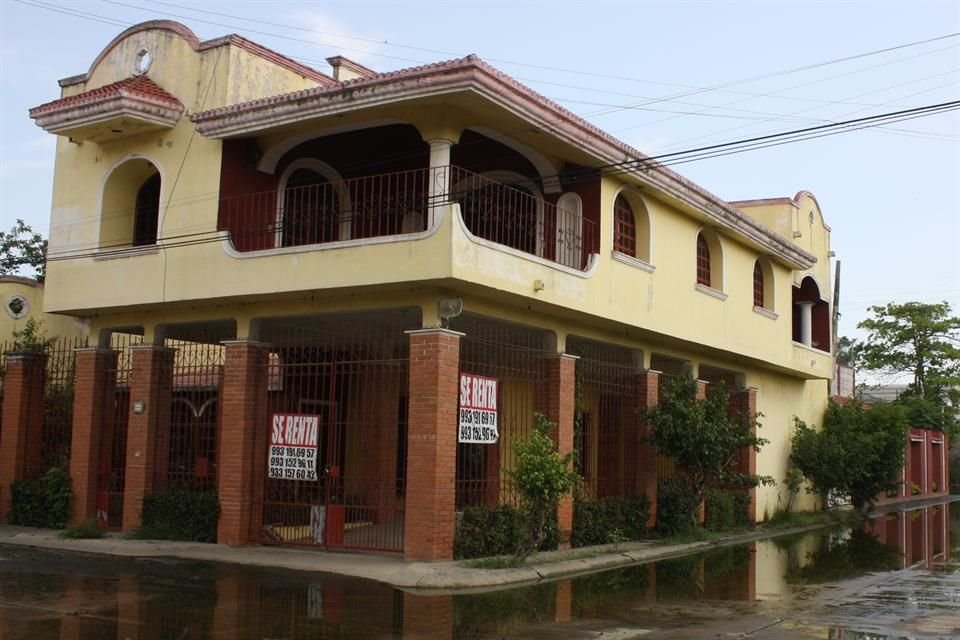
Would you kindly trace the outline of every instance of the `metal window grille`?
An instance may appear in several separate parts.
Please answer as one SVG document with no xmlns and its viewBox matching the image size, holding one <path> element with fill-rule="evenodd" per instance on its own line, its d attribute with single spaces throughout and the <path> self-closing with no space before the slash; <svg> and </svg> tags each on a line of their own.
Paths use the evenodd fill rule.
<svg viewBox="0 0 960 640">
<path fill-rule="evenodd" d="M 578 356 L 575 436 L 580 442 L 578 457 L 588 495 L 598 498 L 636 494 L 639 469 L 638 457 L 642 418 L 637 404 L 634 384 L 636 371 L 632 353 L 629 349 L 569 337 L 566 349 L 571 353 Z"/>
<path fill-rule="evenodd" d="M 86 338 L 79 337 L 70 339 L 56 339 L 46 351 L 46 360 L 43 400 L 43 423 L 41 445 L 41 468 L 35 472 L 41 474 L 52 467 L 66 468 L 69 462 L 72 431 L 72 415 L 74 391 L 75 357 L 74 349 L 86 346 Z"/>
<path fill-rule="evenodd" d="M 166 468 L 157 470 L 159 486 L 216 492 L 218 452 L 219 401 L 224 361 L 224 348 L 212 336 L 209 341 L 167 340 L 165 345 L 175 349 L 170 414 Z"/>
<path fill-rule="evenodd" d="M 142 344 L 142 336 L 115 332 L 111 338 L 111 348 L 117 352 L 116 367 L 108 373 L 115 382 L 114 392 L 108 396 L 107 405 L 104 410 L 106 431 L 102 435 L 102 448 L 98 466 L 98 485 L 97 504 L 98 520 L 108 528 L 118 530 L 122 525 L 125 478 L 127 433 L 130 402 L 130 379 L 132 372 L 132 360 L 131 347 Z"/>
<path fill-rule="evenodd" d="M 617 196 L 614 206 L 614 250 L 632 256 L 636 256 L 636 219 L 633 210 L 626 198 L 622 194 Z"/>
<path fill-rule="evenodd" d="M 549 355 L 543 348 L 544 332 L 474 316 L 462 316 L 451 323 L 452 327 L 466 334 L 460 345 L 460 372 L 495 378 L 498 382 L 498 418 L 499 440 L 494 444 L 459 443 L 457 447 L 456 478 L 456 506 L 458 510 L 468 506 L 495 505 L 501 502 L 516 503 L 516 494 L 508 473 L 515 465 L 514 440 L 528 438 L 533 428 L 535 412 L 545 413 L 546 396 L 545 357 Z"/>
<path fill-rule="evenodd" d="M 753 303 L 755 307 L 764 308 L 764 279 L 762 269 L 758 260 L 755 264 L 753 272 Z"/>
<path fill-rule="evenodd" d="M 408 390 L 408 338 L 403 331 L 420 327 L 419 314 L 411 309 L 363 314 L 321 316 L 295 319 L 264 319 L 264 340 L 273 345 L 266 366 L 268 421 L 275 415 L 302 414 L 318 417 L 316 480 L 301 478 L 269 478 L 271 423 L 262 450 L 268 469 L 263 478 L 262 528 L 264 542 L 400 552 L 403 547 L 403 503 L 405 467 L 398 444 L 406 425 L 406 409 L 402 406 Z"/>
<path fill-rule="evenodd" d="M 706 286 L 711 286 L 712 282 L 711 273 L 711 264 L 710 249 L 707 241 L 703 234 L 698 234 L 697 241 L 697 283 Z"/>
</svg>

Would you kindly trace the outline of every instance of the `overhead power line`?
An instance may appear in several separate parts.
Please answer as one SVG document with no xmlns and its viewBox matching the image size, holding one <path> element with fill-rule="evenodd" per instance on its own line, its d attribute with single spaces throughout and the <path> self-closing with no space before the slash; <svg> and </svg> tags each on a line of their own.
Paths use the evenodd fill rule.
<svg viewBox="0 0 960 640">
<path fill-rule="evenodd" d="M 792 74 L 936 42 L 960 37 L 960 31 L 932 37 L 776 71 L 759 74 L 704 87 L 672 82 L 668 82 L 565 68 L 493 57 L 483 57 L 489 62 L 603 79 L 625 81 L 685 89 L 683 93 L 651 99 L 658 102 L 714 91 L 722 91 L 728 88 L 780 76 Z M 155 1 L 149 7 L 112 0 L 101 0 L 108 4 L 156 13 L 156 5 L 168 6 L 200 13 L 309 33 L 322 36 L 351 40 L 448 56 L 461 57 L 466 53 L 448 51 L 347 34 L 327 32 L 291 24 L 272 22 L 165 2 Z M 286 35 L 188 16 L 167 11 L 163 12 L 168 16 L 256 34 L 315 46 L 322 46 L 419 64 L 433 62 L 329 44 Z M 72 15 L 100 21 L 108 20 L 112 23 L 118 23 L 116 18 L 69 8 Z M 23 4 L 63 12 L 64 7 L 40 0 L 14 0 Z"/>
</svg>

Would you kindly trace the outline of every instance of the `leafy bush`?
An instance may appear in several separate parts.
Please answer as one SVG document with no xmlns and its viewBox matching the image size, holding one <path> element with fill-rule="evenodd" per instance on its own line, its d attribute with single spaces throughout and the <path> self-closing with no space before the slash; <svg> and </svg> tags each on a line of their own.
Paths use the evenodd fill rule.
<svg viewBox="0 0 960 640">
<path fill-rule="evenodd" d="M 104 537 L 105 532 L 94 519 L 88 519 L 80 523 L 61 532 L 60 537 L 70 539 L 96 539 Z"/>
<path fill-rule="evenodd" d="M 509 478 L 515 483 L 525 520 L 525 535 L 517 549 L 516 556 L 520 559 L 527 558 L 535 549 L 543 549 L 550 540 L 550 521 L 555 518 L 557 507 L 560 499 L 569 494 L 580 478 L 572 469 L 573 454 L 560 455 L 550 434 L 557 425 L 538 412 L 534 417 L 534 429 L 529 439 L 515 439 L 514 446 L 516 461 L 514 469 L 508 471 Z"/>
<path fill-rule="evenodd" d="M 721 490 L 707 492 L 704 503 L 704 527 L 709 530 L 718 531 L 726 530 L 750 525 L 749 516 L 749 509 L 750 499 L 749 495 L 742 492 L 736 492 Z"/>
<path fill-rule="evenodd" d="M 908 424 L 905 410 L 900 405 L 878 404 L 867 411 L 858 402 L 842 405 L 831 402 L 824 415 L 822 432 L 816 430 L 795 418 L 796 429 L 792 439 L 791 460 L 810 482 L 813 490 L 821 495 L 826 505 L 832 494 L 848 495 L 854 507 L 861 512 L 871 507 L 877 496 L 888 490 L 896 489 L 899 476 L 904 464 L 904 445 Z"/>
<path fill-rule="evenodd" d="M 472 559 L 515 554 L 525 538 L 527 521 L 523 512 L 512 505 L 503 504 L 492 507 L 466 507 L 457 520 L 454 543 L 454 559 Z M 555 511 L 552 516 L 548 516 L 544 526 L 544 539 L 537 550 L 544 551 L 557 549 L 559 541 L 559 530 Z"/>
<path fill-rule="evenodd" d="M 499 505 L 495 507 L 467 507 L 458 519 L 454 542 L 454 558 L 459 559 L 467 559 L 512 554 L 516 552 L 524 532 L 523 516 L 518 509 L 509 505 Z"/>
<path fill-rule="evenodd" d="M 670 536 L 688 532 L 695 526 L 689 514 L 696 512 L 698 503 L 695 491 L 689 480 L 682 476 L 665 479 L 658 484 L 658 495 L 656 529 L 658 534 L 662 536 Z"/>
<path fill-rule="evenodd" d="M 645 495 L 635 497 L 611 497 L 598 500 L 578 499 L 574 501 L 573 528 L 571 542 L 573 547 L 604 544 L 628 540 L 639 540 L 646 536 L 646 523 L 649 511 L 649 504 Z"/>
<path fill-rule="evenodd" d="M 204 542 L 215 542 L 217 523 L 220 513 L 220 507 L 216 494 L 180 489 L 172 489 L 145 496 L 143 501 L 142 516 L 142 526 L 135 536 L 142 539 L 162 539 Z"/>
<path fill-rule="evenodd" d="M 11 510 L 8 517 L 8 523 L 15 525 L 60 529 L 66 526 L 72 494 L 69 475 L 62 469 L 54 467 L 38 479 L 11 483 Z"/>
</svg>

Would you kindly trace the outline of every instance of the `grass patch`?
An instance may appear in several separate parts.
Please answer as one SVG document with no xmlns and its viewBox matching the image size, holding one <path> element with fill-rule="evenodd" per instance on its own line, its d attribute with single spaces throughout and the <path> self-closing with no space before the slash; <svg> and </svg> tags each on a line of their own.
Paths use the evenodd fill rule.
<svg viewBox="0 0 960 640">
<path fill-rule="evenodd" d="M 105 531 L 99 526 L 95 520 L 88 519 L 72 527 L 67 528 L 59 534 L 59 537 L 66 539 L 97 539 L 105 537 Z"/>
<path fill-rule="evenodd" d="M 765 522 L 757 526 L 766 529 L 783 529 L 797 527 L 817 525 L 847 525 L 856 523 L 862 516 L 853 510 L 831 510 L 829 511 L 804 512 L 778 511 Z"/>
<path fill-rule="evenodd" d="M 712 530 L 708 530 L 698 526 L 698 527 L 674 535 L 662 537 L 655 540 L 655 544 L 659 546 L 676 545 L 699 542 L 721 540 L 739 534 L 748 532 L 750 530 L 745 527 L 725 530 L 721 531 Z"/>
</svg>

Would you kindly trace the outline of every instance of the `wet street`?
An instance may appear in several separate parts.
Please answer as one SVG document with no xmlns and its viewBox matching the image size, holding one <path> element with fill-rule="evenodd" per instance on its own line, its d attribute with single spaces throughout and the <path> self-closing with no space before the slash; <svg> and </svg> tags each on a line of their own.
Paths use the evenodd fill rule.
<svg viewBox="0 0 960 640">
<path fill-rule="evenodd" d="M 70 640 L 245 638 L 264 640 L 323 638 L 557 638 L 616 640 L 635 638 L 814 638 L 828 639 L 960 638 L 960 502 L 879 516 L 863 530 L 830 530 L 714 550 L 710 553 L 622 569 L 530 587 L 477 594 L 435 595 L 407 593 L 374 582 L 332 576 L 173 560 L 111 558 L 0 546 L 0 636 L 3 640 L 61 638 Z"/>
</svg>

